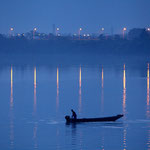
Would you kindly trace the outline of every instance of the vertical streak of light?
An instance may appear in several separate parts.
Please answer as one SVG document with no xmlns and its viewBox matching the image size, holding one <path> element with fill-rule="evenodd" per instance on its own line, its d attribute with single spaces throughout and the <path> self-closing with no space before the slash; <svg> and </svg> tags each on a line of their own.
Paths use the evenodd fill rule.
<svg viewBox="0 0 150 150">
<path fill-rule="evenodd" d="M 79 144 L 79 149 L 82 150 L 83 142 L 83 131 L 81 129 L 79 133 L 78 132 L 79 136 L 78 134 L 79 138 L 79 143 L 78 146 Z"/>
<path fill-rule="evenodd" d="M 10 142 L 11 150 L 13 148 L 14 144 L 14 123 L 13 119 L 14 121 L 13 107 L 13 69 L 11 66 L 11 86 L 10 101 Z"/>
<path fill-rule="evenodd" d="M 82 97 L 81 84 L 81 68 L 80 66 L 79 73 L 79 115 L 81 113 L 82 101 Z"/>
<path fill-rule="evenodd" d="M 147 74 L 147 106 L 149 106 L 149 65 L 148 63 Z"/>
<path fill-rule="evenodd" d="M 126 127 L 124 127 L 123 132 L 123 150 L 127 150 L 127 137 L 126 139 L 127 135 L 127 131 Z"/>
<path fill-rule="evenodd" d="M 13 106 L 13 70 L 11 66 L 11 91 L 10 102 L 12 108 Z"/>
<path fill-rule="evenodd" d="M 80 66 L 79 75 L 79 86 L 81 89 L 81 68 Z"/>
<path fill-rule="evenodd" d="M 101 150 L 104 150 L 105 149 L 104 142 L 105 144 L 104 132 L 102 130 L 101 141 Z"/>
<path fill-rule="evenodd" d="M 57 66 L 57 90 L 56 103 L 56 110 L 58 110 L 59 106 L 59 68 Z"/>
<path fill-rule="evenodd" d="M 37 98 L 36 96 L 37 92 L 36 94 L 37 82 L 37 76 L 36 67 L 34 67 L 34 117 L 36 117 L 36 112 L 37 102 Z M 37 143 L 37 131 L 38 127 L 36 119 L 34 123 L 33 133 L 34 147 L 34 149 L 37 149 L 38 148 Z"/>
<path fill-rule="evenodd" d="M 102 68 L 102 89 L 104 85 L 104 80 L 103 82 L 104 78 L 103 67 Z"/>
<path fill-rule="evenodd" d="M 123 76 L 123 114 L 126 115 L 126 74 L 125 65 L 124 63 Z M 128 149 L 127 148 L 127 141 L 126 136 L 127 138 L 127 132 L 126 127 L 124 127 L 123 132 L 123 146 L 124 150 Z M 125 117 L 124 117 L 125 119 L 127 118 Z"/>
<path fill-rule="evenodd" d="M 124 64 L 123 77 L 123 113 L 126 114 L 126 75 L 125 68 L 125 64 Z"/>
<path fill-rule="evenodd" d="M 102 68 L 102 72 L 101 83 L 102 81 L 101 88 L 102 86 L 101 95 L 101 113 L 103 113 L 104 109 L 104 77 L 103 66 Z"/>
<path fill-rule="evenodd" d="M 146 114 L 148 121 L 150 117 L 149 103 L 149 93 L 150 95 L 149 90 L 150 90 L 149 87 L 149 64 L 148 62 L 147 69 L 147 107 Z M 146 142 L 148 150 L 150 150 L 150 124 L 148 124 L 148 132 L 147 130 L 148 134 L 147 132 L 148 135 L 147 140 L 147 144 Z"/>
<path fill-rule="evenodd" d="M 37 101 L 36 96 L 36 89 L 37 85 L 36 80 L 36 66 L 34 69 L 34 113 L 36 113 L 36 105 Z"/>
</svg>

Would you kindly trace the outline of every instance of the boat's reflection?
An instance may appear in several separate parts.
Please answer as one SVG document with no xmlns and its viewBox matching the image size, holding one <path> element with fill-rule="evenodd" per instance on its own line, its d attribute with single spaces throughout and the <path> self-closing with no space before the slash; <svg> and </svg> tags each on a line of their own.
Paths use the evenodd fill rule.
<svg viewBox="0 0 150 150">
<path fill-rule="evenodd" d="M 123 122 L 89 122 L 87 123 L 66 123 L 66 135 L 67 137 L 71 136 L 71 139 L 72 149 L 83 149 L 84 145 L 83 143 L 85 142 L 84 139 L 87 134 L 88 137 L 88 133 L 84 133 L 84 130 L 82 129 L 90 129 L 92 128 L 96 139 L 98 137 L 99 145 L 98 149 L 103 150 L 108 148 L 108 144 L 107 141 L 109 138 L 107 131 L 109 129 L 118 129 L 120 133 L 120 138 L 121 136 L 121 132 L 123 131 L 119 130 L 124 128 L 124 126 Z M 89 134 L 89 138 L 90 140 L 90 136 Z M 104 147 L 106 146 L 107 148 Z M 97 131 L 99 132 L 96 132 Z M 79 148 L 76 148 L 77 147 Z"/>
</svg>

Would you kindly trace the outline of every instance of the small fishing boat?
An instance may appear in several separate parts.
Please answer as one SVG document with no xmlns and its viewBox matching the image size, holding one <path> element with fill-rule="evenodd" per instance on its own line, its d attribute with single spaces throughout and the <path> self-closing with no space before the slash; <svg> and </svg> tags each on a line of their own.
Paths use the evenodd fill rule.
<svg viewBox="0 0 150 150">
<path fill-rule="evenodd" d="M 74 119 L 69 117 L 71 116 L 65 116 L 66 122 L 67 123 L 75 123 L 90 122 L 113 122 L 122 117 L 123 117 L 123 114 L 119 114 L 119 115 L 107 117 L 97 118 L 86 118 Z"/>
</svg>

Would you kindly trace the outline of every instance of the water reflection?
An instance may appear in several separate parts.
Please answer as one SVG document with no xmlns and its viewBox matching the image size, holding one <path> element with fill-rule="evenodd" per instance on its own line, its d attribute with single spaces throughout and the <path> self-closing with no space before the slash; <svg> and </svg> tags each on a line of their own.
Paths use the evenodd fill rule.
<svg viewBox="0 0 150 150">
<path fill-rule="evenodd" d="M 105 148 L 104 144 L 105 146 L 105 141 L 104 130 L 101 130 L 100 135 L 101 139 L 100 137 L 100 150 L 104 150 Z"/>
<path fill-rule="evenodd" d="M 126 115 L 126 75 L 125 68 L 125 64 L 124 64 L 123 77 L 123 114 Z M 124 116 L 124 118 L 125 118 L 125 117 Z"/>
<path fill-rule="evenodd" d="M 103 66 L 102 68 L 101 81 L 101 114 L 103 114 L 104 110 L 104 77 Z"/>
<path fill-rule="evenodd" d="M 79 115 L 81 113 L 82 101 L 82 97 L 81 84 L 81 66 L 79 69 Z"/>
<path fill-rule="evenodd" d="M 104 86 L 104 78 L 103 67 L 102 68 L 102 90 Z"/>
<path fill-rule="evenodd" d="M 6 83 L 2 82 L 6 77 L 1 76 L 1 83 L 8 85 L 4 90 L 8 89 L 8 97 L 10 117 L 8 121 L 8 130 L 9 132 L 6 140 L 6 135 L 1 135 L 1 139 L 9 141 L 7 146 L 15 148 L 17 142 L 20 146 L 19 142 L 23 144 L 23 146 L 27 144 L 34 149 L 39 149 L 39 147 L 52 148 L 57 145 L 56 149 L 75 149 L 86 148 L 83 146 L 87 145 L 87 149 L 91 148 L 88 142 L 90 138 L 95 138 L 95 142 L 92 143 L 99 149 L 107 149 L 108 145 L 112 145 L 112 149 L 127 149 L 134 146 L 131 140 L 131 136 L 136 139 L 137 133 L 142 133 L 141 137 L 145 137 L 146 138 L 136 145 L 142 145 L 146 149 L 150 148 L 150 125 L 148 121 L 150 119 L 149 82 L 149 63 L 145 68 L 145 73 L 146 75 L 145 80 L 137 75 L 136 79 L 130 78 L 130 71 L 126 64 L 118 69 L 119 74 L 116 80 L 116 72 L 111 72 L 110 68 L 101 67 L 99 68 L 86 70 L 88 74 L 88 83 L 84 82 L 84 70 L 82 66 L 74 69 L 67 69 L 67 71 L 60 72 L 60 68 L 56 67 L 52 69 L 54 77 L 49 78 L 49 72 L 45 69 L 41 69 L 37 67 L 32 67 L 24 73 L 24 79 L 20 78 L 20 70 L 14 69 L 14 67 L 10 67 L 5 71 L 9 77 Z M 143 117 L 142 113 L 144 112 L 144 117 L 147 117 L 147 122 L 143 121 L 142 125 L 138 123 L 130 123 L 130 121 L 124 121 L 123 126 L 118 128 L 115 122 L 112 127 L 99 123 L 95 125 L 93 124 L 80 124 L 69 130 L 69 135 L 64 136 L 64 121 L 62 117 L 62 122 L 54 118 L 56 111 L 55 109 L 60 107 L 61 101 L 59 101 L 60 96 L 59 91 L 61 87 L 61 78 L 64 82 L 64 91 L 70 91 L 69 87 L 67 86 L 70 81 L 63 80 L 68 72 L 68 70 L 74 85 L 72 87 L 75 92 L 70 92 L 73 96 L 72 101 L 67 98 L 67 94 L 62 95 L 66 100 L 62 109 L 66 109 L 66 105 L 71 106 L 75 102 L 75 107 L 79 106 L 77 112 L 79 108 L 82 114 L 83 112 L 84 104 L 88 107 L 84 112 L 87 116 L 93 113 L 89 113 L 90 105 L 93 104 L 93 108 L 97 108 L 99 110 L 93 111 L 97 113 L 104 109 L 103 113 L 111 113 L 112 111 L 110 103 L 113 104 L 113 109 L 115 104 L 116 111 L 121 111 L 132 121 L 132 106 L 128 105 L 134 103 L 129 101 L 135 94 L 127 91 L 137 86 L 137 92 L 139 89 L 140 93 L 136 93 L 136 100 L 138 105 L 143 103 L 141 102 L 144 91 L 145 95 L 144 108 L 142 104 L 140 111 L 138 110 L 139 106 L 134 108 L 135 114 Z M 51 103 L 54 109 L 49 110 L 47 106 L 44 111 L 42 106 L 38 105 L 42 96 L 38 97 L 40 91 L 40 95 L 44 95 L 49 82 L 45 82 L 46 79 L 52 83 L 54 82 L 55 87 L 51 86 L 49 87 L 54 89 L 54 93 L 48 94 L 48 98 L 45 98 L 44 103 L 49 104 L 49 99 L 54 97 L 54 102 Z M 16 127 L 18 126 L 28 127 L 26 129 L 31 129 L 31 135 L 24 130 L 21 134 L 26 135 L 21 140 L 17 135 L 20 131 Z M 54 136 L 52 141 L 48 141 L 47 137 L 47 133 L 45 137 L 40 136 L 42 131 L 48 130 Z M 32 95 L 26 95 L 19 103 L 19 99 L 27 92 L 24 92 L 26 87 L 31 84 L 31 88 Z M 120 139 L 116 145 L 109 140 L 115 136 Z M 90 84 L 91 82 L 93 87 L 97 88 L 99 93 L 94 95 L 95 90 L 88 89 Z M 84 92 L 90 90 L 91 94 L 88 94 L 87 101 L 82 101 L 83 97 L 85 97 Z M 114 92 L 114 101 L 111 103 L 110 98 L 109 92 Z M 37 84 L 43 76 L 47 77 L 42 84 Z M 134 128 L 140 131 L 133 135 L 131 131 Z M 15 116 L 16 111 L 21 113 L 23 115 L 17 115 L 17 119 Z M 47 118 L 46 112 L 50 112 L 49 114 L 50 122 Z M 115 90 L 111 91 L 115 82 L 116 85 Z M 6 101 L 1 101 L 1 105 L 5 105 Z M 28 137 L 33 138 L 26 141 L 23 140 Z M 119 97 L 121 98 L 120 102 L 115 100 Z M 107 104 L 108 111 L 106 112 L 105 104 Z M 64 115 L 66 110 L 62 111 L 62 116 Z M 22 87 L 20 94 L 19 92 L 19 87 Z M 30 111 L 35 115 L 30 116 Z M 44 120 L 42 123 L 38 118 Z M 127 83 L 135 83 L 135 85 L 129 84 Z M 30 110 L 30 100 L 32 105 Z M 118 123 L 122 122 L 122 119 L 118 121 Z M 129 128 L 125 125 L 129 123 Z M 64 143 L 67 139 L 69 143 Z M 5 128 L 2 126 L 1 131 Z M 21 106 L 29 106 L 29 108 Z M 91 133 L 89 137 L 87 133 Z M 102 105 L 100 107 L 96 104 Z M 22 86 L 24 82 L 26 84 Z M 90 101 L 92 97 L 94 99 Z M 144 85 L 140 82 L 145 83 Z M 111 84 L 111 86 L 106 86 Z M 8 84 L 9 79 L 9 86 Z"/>
<path fill-rule="evenodd" d="M 13 70 L 11 66 L 11 90 L 10 103 L 11 107 L 13 107 Z"/>
<path fill-rule="evenodd" d="M 11 85 L 10 100 L 10 146 L 12 150 L 14 146 L 14 120 L 13 105 L 13 69 L 11 66 L 11 73 L 10 71 L 11 79 Z"/>
<path fill-rule="evenodd" d="M 36 97 L 36 89 L 37 85 L 36 76 L 36 67 L 34 67 L 34 116 L 36 113 L 36 106 L 37 102 Z"/>
<path fill-rule="evenodd" d="M 147 70 L 147 117 L 150 118 L 149 104 L 149 65 L 148 63 Z"/>
<path fill-rule="evenodd" d="M 77 144 L 77 139 L 76 128 L 76 124 L 72 124 L 71 127 L 71 144 L 73 148 L 75 148 Z"/>
<path fill-rule="evenodd" d="M 149 64 L 148 62 L 147 69 L 147 107 L 146 114 L 148 121 L 150 118 L 150 114 L 149 101 Z M 150 123 L 148 123 L 147 137 L 147 144 L 146 142 L 147 146 L 147 149 L 150 150 Z"/>
<path fill-rule="evenodd" d="M 37 78 L 36 67 L 34 67 L 34 111 L 33 109 L 34 113 L 34 117 L 35 121 L 34 122 L 33 135 L 34 145 L 34 149 L 37 149 L 38 148 L 37 143 L 37 132 L 38 126 L 37 125 L 36 116 L 37 102 L 37 98 L 36 93 L 37 95 L 36 91 L 37 85 Z"/>
<path fill-rule="evenodd" d="M 57 66 L 57 90 L 56 103 L 56 109 L 58 112 L 59 106 L 59 70 Z"/>
<path fill-rule="evenodd" d="M 123 111 L 125 121 L 126 119 L 126 112 L 127 114 L 126 107 L 126 74 L 125 65 L 124 63 L 123 76 Z M 124 126 L 123 131 L 123 149 L 126 150 L 127 148 L 127 138 L 126 140 L 127 134 L 127 128 L 128 127 Z"/>
</svg>

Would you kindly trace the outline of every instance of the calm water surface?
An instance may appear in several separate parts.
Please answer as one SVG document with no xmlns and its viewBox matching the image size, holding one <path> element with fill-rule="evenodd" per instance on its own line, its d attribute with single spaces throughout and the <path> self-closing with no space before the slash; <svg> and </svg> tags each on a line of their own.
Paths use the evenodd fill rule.
<svg viewBox="0 0 150 150">
<path fill-rule="evenodd" d="M 150 122 L 149 73 L 149 68 L 148 64 L 141 66 L 131 67 L 130 65 L 122 64 L 113 66 L 109 65 L 89 66 L 82 65 L 69 67 L 61 66 L 29 66 L 24 67 L 10 66 L 2 67 L 0 70 L 0 132 L 0 149 L 5 150 L 31 150 L 35 149 L 44 150 L 58 149 L 65 150 L 108 150 L 112 149 L 116 150 L 137 149 L 150 149 Z M 125 117 L 115 122 L 97 123 L 87 123 L 72 125 L 66 125 L 64 117 L 66 115 L 71 115 L 70 109 L 74 109 L 77 113 L 78 117 L 90 117 L 109 116 L 123 113 Z"/>
</svg>

